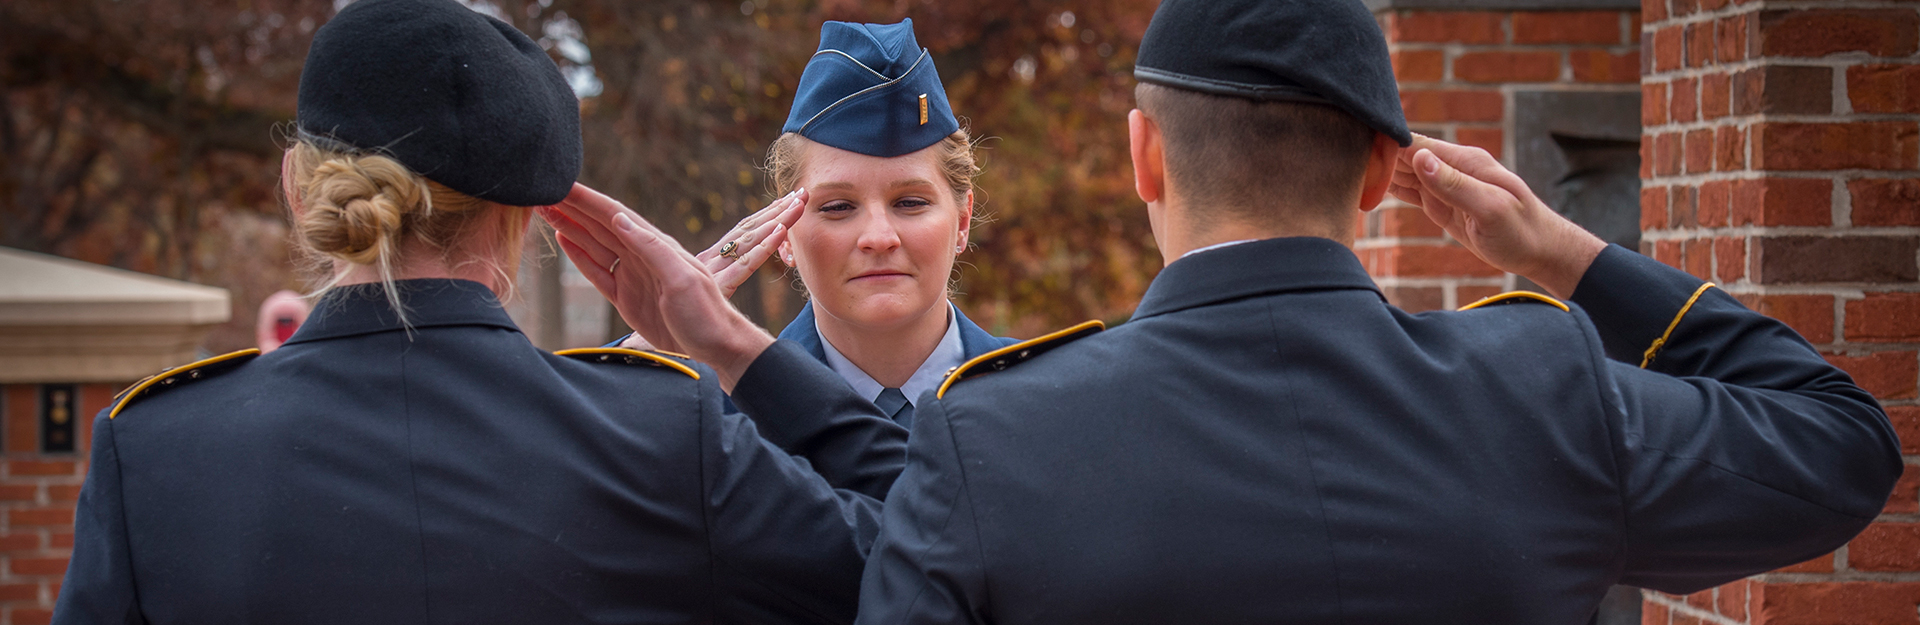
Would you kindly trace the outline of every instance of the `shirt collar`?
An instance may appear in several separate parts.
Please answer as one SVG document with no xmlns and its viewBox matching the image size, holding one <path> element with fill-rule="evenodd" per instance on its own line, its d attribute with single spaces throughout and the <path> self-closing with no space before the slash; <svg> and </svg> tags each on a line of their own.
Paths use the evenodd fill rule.
<svg viewBox="0 0 1920 625">
<path fill-rule="evenodd" d="M 1313 237 L 1289 237 L 1251 241 L 1202 254 L 1186 256 L 1168 265 L 1153 279 L 1130 320 L 1139 320 L 1156 315 L 1243 298 L 1286 292 L 1350 289 L 1370 290 L 1386 301 L 1351 249 L 1333 240 Z"/>
<path fill-rule="evenodd" d="M 1199 253 L 1229 247 L 1235 245 L 1254 241 L 1259 239 L 1244 239 L 1240 240 L 1230 241 L 1210 245 L 1190 250 L 1182 255 L 1181 259 Z"/>
<path fill-rule="evenodd" d="M 916 402 L 922 393 L 936 389 L 945 378 L 947 370 L 965 363 L 965 354 L 960 335 L 957 312 L 949 301 L 949 321 L 947 329 L 942 338 L 933 351 L 900 388 L 910 402 Z M 823 334 L 819 334 L 828 365 L 847 382 L 856 392 L 869 399 L 875 399 L 886 388 L 839 352 Z"/>
</svg>

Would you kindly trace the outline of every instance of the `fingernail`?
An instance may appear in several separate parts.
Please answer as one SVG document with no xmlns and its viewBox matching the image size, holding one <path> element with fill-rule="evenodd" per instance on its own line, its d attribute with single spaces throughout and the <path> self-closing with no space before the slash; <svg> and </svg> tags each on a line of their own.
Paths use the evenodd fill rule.
<svg viewBox="0 0 1920 625">
<path fill-rule="evenodd" d="M 615 227 L 623 231 L 632 231 L 637 229 L 637 225 L 632 218 L 623 213 L 616 215 L 614 221 Z"/>
<path fill-rule="evenodd" d="M 1433 175 L 1437 173 L 1438 169 L 1439 159 L 1428 150 L 1422 149 L 1421 153 L 1429 157 L 1422 161 L 1421 167 L 1424 172 L 1429 175 Z"/>
</svg>

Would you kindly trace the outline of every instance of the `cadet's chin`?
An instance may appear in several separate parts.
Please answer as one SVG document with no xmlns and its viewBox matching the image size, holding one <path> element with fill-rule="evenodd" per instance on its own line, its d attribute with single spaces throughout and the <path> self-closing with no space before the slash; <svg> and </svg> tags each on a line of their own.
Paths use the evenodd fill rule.
<svg viewBox="0 0 1920 625">
<path fill-rule="evenodd" d="M 909 289 L 891 289 L 868 291 L 862 289 L 851 293 L 843 309 L 836 315 L 857 325 L 879 328 L 892 327 L 909 322 L 939 304 L 937 297 L 930 301 L 920 294 Z M 902 286 L 916 286 L 908 278 Z"/>
</svg>

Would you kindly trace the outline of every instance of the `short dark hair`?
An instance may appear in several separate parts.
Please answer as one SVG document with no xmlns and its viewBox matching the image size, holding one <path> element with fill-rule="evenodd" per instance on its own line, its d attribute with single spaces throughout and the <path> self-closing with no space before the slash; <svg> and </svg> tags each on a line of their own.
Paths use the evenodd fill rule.
<svg viewBox="0 0 1920 625">
<path fill-rule="evenodd" d="M 1201 216 L 1213 214 L 1270 223 L 1302 217 L 1341 217 L 1352 208 L 1376 132 L 1348 113 L 1330 106 L 1214 95 L 1141 82 L 1136 89 L 1137 105 L 1159 126 L 1164 142 L 1167 174 L 1179 181 L 1184 200 Z M 1294 211 L 1324 208 L 1326 213 L 1286 215 L 1274 211 L 1275 206 L 1294 207 Z"/>
</svg>

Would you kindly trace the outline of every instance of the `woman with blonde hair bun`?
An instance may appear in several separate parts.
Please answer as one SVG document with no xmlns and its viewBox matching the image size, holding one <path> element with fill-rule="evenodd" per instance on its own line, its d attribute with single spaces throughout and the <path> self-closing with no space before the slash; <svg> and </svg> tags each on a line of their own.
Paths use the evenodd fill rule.
<svg viewBox="0 0 1920 625">
<path fill-rule="evenodd" d="M 612 261 L 611 272 L 649 286 L 646 298 L 626 293 L 616 304 L 638 326 L 659 329 L 700 360 L 615 347 L 546 353 L 532 346 L 501 308 L 533 208 L 592 194 L 574 184 L 581 158 L 577 101 L 545 52 L 517 30 L 447 0 L 359 0 L 317 31 L 301 79 L 297 133 L 282 166 L 297 242 L 320 271 L 316 308 L 292 336 L 268 355 L 249 350 L 169 369 L 136 385 L 93 421 L 90 470 L 76 510 L 73 554 L 53 619 L 57 623 L 410 623 L 849 622 L 884 495 L 904 463 L 905 433 L 796 346 L 781 345 L 728 307 L 716 284 L 677 247 L 656 247 L 659 258 Z M 726 409 L 724 390 L 752 418 Z"/>
</svg>

